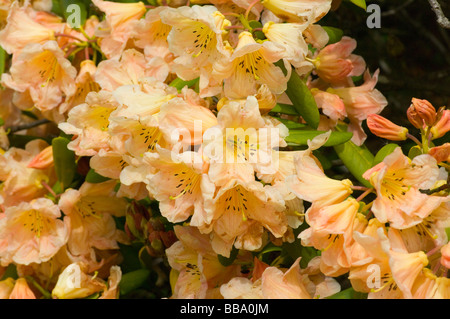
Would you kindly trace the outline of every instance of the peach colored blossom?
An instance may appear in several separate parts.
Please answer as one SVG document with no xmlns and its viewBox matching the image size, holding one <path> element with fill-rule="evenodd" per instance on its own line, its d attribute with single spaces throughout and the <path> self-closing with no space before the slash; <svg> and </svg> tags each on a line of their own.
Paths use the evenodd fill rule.
<svg viewBox="0 0 450 319">
<path fill-rule="evenodd" d="M 172 286 L 173 292 L 172 299 L 193 298 L 199 299 L 210 298 L 218 295 L 219 285 L 229 280 L 234 277 L 242 276 L 239 261 L 251 261 L 251 254 L 245 252 L 237 257 L 238 262 L 226 267 L 221 264 L 217 257 L 217 253 L 212 249 L 210 240 L 208 235 L 201 234 L 196 227 L 184 226 L 175 225 L 174 230 L 176 235 L 179 240 L 166 250 L 168 261 L 172 269 L 172 273 L 176 273 L 176 281 Z"/>
<path fill-rule="evenodd" d="M 301 22 L 310 21 L 311 23 L 316 22 L 320 19 L 327 14 L 331 7 L 331 0 L 312 0 L 314 1 L 306 0 L 308 1 L 302 0 L 301 1 L 295 0 L 263 0 L 262 3 L 264 7 L 272 12 L 279 17 L 288 21 L 289 22 Z"/>
<path fill-rule="evenodd" d="M 353 84 L 351 77 L 361 75 L 364 71 L 366 66 L 362 57 L 350 53 L 356 48 L 356 41 L 353 39 L 345 36 L 338 42 L 327 46 L 320 50 L 314 61 L 316 69 L 315 70 L 319 77 L 326 82 L 331 84 L 333 86 L 352 86 Z"/>
<path fill-rule="evenodd" d="M 233 99 L 241 99 L 256 94 L 259 85 L 266 84 L 270 91 L 275 94 L 282 94 L 286 89 L 290 73 L 286 77 L 281 69 L 273 64 L 284 57 L 285 53 L 285 48 L 277 43 L 270 41 L 265 41 L 262 43 L 257 43 L 249 32 L 244 31 L 239 34 L 239 42 L 232 54 L 228 59 L 220 59 L 214 66 L 214 73 L 219 78 L 224 79 L 224 93 L 226 97 Z"/>
<path fill-rule="evenodd" d="M 37 169 L 28 167 L 29 163 L 45 148 L 49 145 L 42 140 L 38 139 L 27 143 L 25 149 L 21 149 L 13 147 L 8 150 L 4 154 L 0 154 L 0 180 L 3 182 L 0 191 L 0 203 L 7 207 L 17 205 L 45 195 L 48 191 L 43 187 L 42 182 L 52 184 L 56 181 L 56 177 L 52 167 L 48 167 L 43 169 Z"/>
<path fill-rule="evenodd" d="M 420 192 L 420 189 L 428 189 L 432 187 L 438 179 L 439 175 L 439 169 L 434 158 L 426 154 L 415 157 L 412 161 L 402 153 L 401 148 L 397 148 L 376 167 L 379 168 L 364 176 L 371 182 L 377 193 L 377 197 L 373 203 L 372 210 L 377 218 L 382 222 L 390 222 L 393 227 L 400 229 L 408 228 L 420 223 L 425 218 L 442 203 L 448 199 L 447 197 L 437 196 L 431 196 Z"/>
<path fill-rule="evenodd" d="M 6 26 L 0 32 L 0 44 L 8 54 L 17 54 L 27 45 L 31 43 L 42 44 L 50 40 L 54 40 L 54 31 L 33 20 L 28 11 L 26 6 L 20 6 L 18 1 L 14 1 L 9 9 Z"/>
<path fill-rule="evenodd" d="M 64 95 L 69 96 L 75 93 L 76 89 L 75 83 L 75 79 L 77 71 L 64 56 L 64 52 L 59 48 L 57 42 L 53 41 L 48 41 L 41 44 L 32 42 L 22 49 L 19 53 L 14 55 L 9 72 L 2 75 L 2 83 L 8 87 L 21 92 L 29 91 L 31 99 L 35 104 L 36 108 L 43 111 L 50 110 L 57 107 L 62 101 Z"/>
<path fill-rule="evenodd" d="M 95 35 L 101 38 L 100 41 L 100 47 L 108 59 L 120 56 L 124 49 L 126 48 L 128 40 L 132 37 L 134 27 L 138 23 L 139 19 L 145 15 L 146 9 L 143 2 L 131 3 L 118 3 L 110 1 L 97 0 L 93 0 L 94 5 L 96 6 L 105 13 L 105 20 L 99 23 L 96 28 Z"/>
<path fill-rule="evenodd" d="M 162 149 L 158 149 L 159 157 L 152 161 L 151 165 L 158 171 L 154 174 L 150 175 L 147 182 L 147 188 L 152 197 L 159 201 L 160 213 L 171 222 L 175 223 L 187 220 L 188 217 L 193 216 L 190 222 L 191 226 L 200 226 L 211 222 L 212 212 L 206 210 L 205 203 L 212 201 L 216 189 L 214 184 L 210 180 L 207 174 L 207 165 L 201 158 L 201 154 L 192 152 L 186 152 L 179 154 L 174 154 L 169 151 Z"/>
<path fill-rule="evenodd" d="M 2 215 L 0 222 L 1 235 L 0 236 L 0 257 L 2 265 L 7 265 L 12 262 L 26 265 L 32 263 L 39 263 L 47 261 L 55 255 L 58 251 L 68 240 L 70 224 L 68 218 L 60 219 L 61 215 L 59 208 L 51 200 L 44 198 L 39 198 L 26 202 L 22 202 L 16 206 L 8 207 Z"/>
<path fill-rule="evenodd" d="M 208 207 L 213 213 L 210 224 L 199 228 L 203 232 L 212 233 L 212 247 L 218 253 L 224 256 L 228 257 L 233 246 L 239 249 L 251 250 L 251 251 L 259 249 L 263 243 L 263 238 L 264 228 L 268 230 L 275 238 L 280 238 L 285 234 L 288 229 L 287 218 L 284 212 L 284 201 L 276 188 L 253 181 L 247 183 L 234 179 L 219 188 L 213 200 L 213 207 Z"/>
<path fill-rule="evenodd" d="M 125 199 L 116 197 L 114 191 L 116 181 L 112 180 L 96 184 L 84 183 L 79 190 L 72 189 L 68 189 L 62 194 L 58 204 L 60 208 L 70 220 L 70 235 L 68 239 L 68 247 L 71 254 L 76 255 L 88 254 L 92 246 L 101 250 L 114 249 L 118 249 L 118 242 L 127 242 L 124 233 L 117 229 L 113 216 L 124 216 L 126 207 L 126 203 Z"/>
<path fill-rule="evenodd" d="M 381 112 L 387 104 L 386 98 L 375 87 L 378 80 L 379 71 L 377 70 L 371 77 L 369 71 L 365 71 L 364 78 L 365 82 L 361 85 L 357 87 L 329 88 L 327 92 L 338 95 L 343 101 L 346 109 L 347 115 L 350 121 L 349 130 L 354 134 L 352 140 L 355 144 L 360 145 L 364 142 L 366 135 L 362 129 L 361 125 L 362 121 L 366 119 L 369 114 L 377 114 Z"/>
</svg>

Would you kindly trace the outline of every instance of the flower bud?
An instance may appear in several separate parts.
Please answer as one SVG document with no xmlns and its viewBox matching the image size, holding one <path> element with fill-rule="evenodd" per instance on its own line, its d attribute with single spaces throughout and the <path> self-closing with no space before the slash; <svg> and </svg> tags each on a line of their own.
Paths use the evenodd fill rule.
<svg viewBox="0 0 450 319">
<path fill-rule="evenodd" d="M 367 118 L 367 124 L 371 132 L 377 136 L 390 140 L 397 141 L 406 140 L 406 134 L 408 133 L 408 129 L 397 125 L 385 118 L 379 115 L 375 114 L 370 114 Z"/>
<path fill-rule="evenodd" d="M 430 131 L 431 131 L 432 135 L 432 139 L 436 139 L 441 137 L 445 135 L 450 129 L 450 110 L 440 110 L 439 113 L 437 121 L 435 122 Z"/>
<path fill-rule="evenodd" d="M 53 165 L 53 153 L 52 146 L 50 145 L 42 150 L 41 152 L 32 159 L 28 165 L 29 168 L 42 169 L 44 169 L 49 167 Z"/>
<path fill-rule="evenodd" d="M 106 284 L 100 279 L 87 274 L 87 265 L 81 262 L 79 262 L 68 265 L 59 276 L 56 285 L 52 291 L 52 297 L 56 299 L 75 299 L 84 298 L 95 293 L 103 290 L 106 288 Z"/>
<path fill-rule="evenodd" d="M 438 163 L 440 163 L 446 161 L 450 161 L 450 143 L 446 143 L 440 146 L 434 147 L 429 150 L 428 154 L 435 158 Z"/>
<path fill-rule="evenodd" d="M 413 98 L 412 101 L 412 105 L 409 107 L 413 107 L 417 114 L 426 126 L 431 126 L 435 123 L 436 119 L 436 110 L 431 103 L 426 100 Z"/>
<path fill-rule="evenodd" d="M 415 108 L 411 103 L 411 105 L 407 110 L 407 117 L 409 121 L 414 127 L 418 129 L 422 129 L 424 125 L 422 120 L 419 115 L 415 109 Z"/>
<path fill-rule="evenodd" d="M 10 294 L 9 299 L 36 299 L 35 295 L 28 285 L 26 279 L 24 278 L 18 278 L 15 283 L 14 287 Z"/>
</svg>

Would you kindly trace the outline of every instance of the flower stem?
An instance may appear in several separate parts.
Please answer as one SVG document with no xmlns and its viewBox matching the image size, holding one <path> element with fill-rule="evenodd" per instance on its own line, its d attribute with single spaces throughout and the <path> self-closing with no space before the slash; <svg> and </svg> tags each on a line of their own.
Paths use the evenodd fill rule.
<svg viewBox="0 0 450 319">
<path fill-rule="evenodd" d="M 406 134 L 407 138 L 408 138 L 414 141 L 417 145 L 422 146 L 422 143 L 414 136 L 409 133 Z"/>
<path fill-rule="evenodd" d="M 34 287 L 42 294 L 45 299 L 51 299 L 51 293 L 46 290 L 39 285 L 34 278 L 30 276 L 26 276 L 25 279 L 33 284 Z"/>
<path fill-rule="evenodd" d="M 356 201 L 358 202 L 362 200 L 364 198 L 374 190 L 375 189 L 371 188 L 369 189 L 368 189 L 357 198 Z"/>
</svg>

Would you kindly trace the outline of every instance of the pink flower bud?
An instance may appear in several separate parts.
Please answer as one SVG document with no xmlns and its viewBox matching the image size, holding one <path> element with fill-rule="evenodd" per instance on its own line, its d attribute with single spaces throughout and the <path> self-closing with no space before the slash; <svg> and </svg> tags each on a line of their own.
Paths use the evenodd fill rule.
<svg viewBox="0 0 450 319">
<path fill-rule="evenodd" d="M 413 107 L 417 114 L 426 126 L 431 126 L 435 123 L 436 119 L 436 110 L 431 103 L 426 100 L 413 98 L 412 100 L 412 104 L 409 108 Z"/>
<path fill-rule="evenodd" d="M 443 110 L 438 118 L 431 129 L 432 137 L 432 139 L 436 139 L 441 137 L 445 135 L 450 129 L 450 110 Z"/>
<path fill-rule="evenodd" d="M 367 118 L 367 124 L 371 132 L 376 135 L 383 138 L 391 140 L 396 141 L 406 140 L 406 134 L 408 133 L 408 129 L 397 125 L 385 118 L 379 115 L 375 114 L 370 114 Z"/>
<path fill-rule="evenodd" d="M 49 167 L 54 164 L 53 163 L 53 153 L 52 146 L 48 146 L 32 159 L 28 165 L 29 168 L 42 169 L 48 168 Z"/>
</svg>

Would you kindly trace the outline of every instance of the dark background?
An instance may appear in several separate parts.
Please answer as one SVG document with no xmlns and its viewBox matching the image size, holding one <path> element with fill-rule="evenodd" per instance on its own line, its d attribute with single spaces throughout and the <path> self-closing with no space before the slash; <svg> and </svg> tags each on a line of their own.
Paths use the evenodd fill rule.
<svg viewBox="0 0 450 319">
<path fill-rule="evenodd" d="M 358 45 L 354 53 L 360 55 L 364 58 L 371 73 L 380 68 L 380 74 L 379 81 L 376 88 L 384 94 L 388 101 L 388 105 L 381 114 L 397 124 L 411 128 L 411 133 L 415 132 L 415 128 L 411 126 L 406 117 L 406 109 L 410 106 L 412 97 L 429 100 L 437 108 L 450 105 L 450 29 L 444 29 L 437 23 L 437 19 L 427 0 L 389 0 L 367 1 L 367 5 L 378 4 L 381 10 L 381 29 L 369 29 L 365 23 L 371 13 L 344 0 L 336 10 L 328 13 L 320 22 L 321 25 L 328 25 L 342 29 L 345 35 L 357 40 Z M 446 17 L 450 17 L 450 0 L 439 0 Z"/>
</svg>

